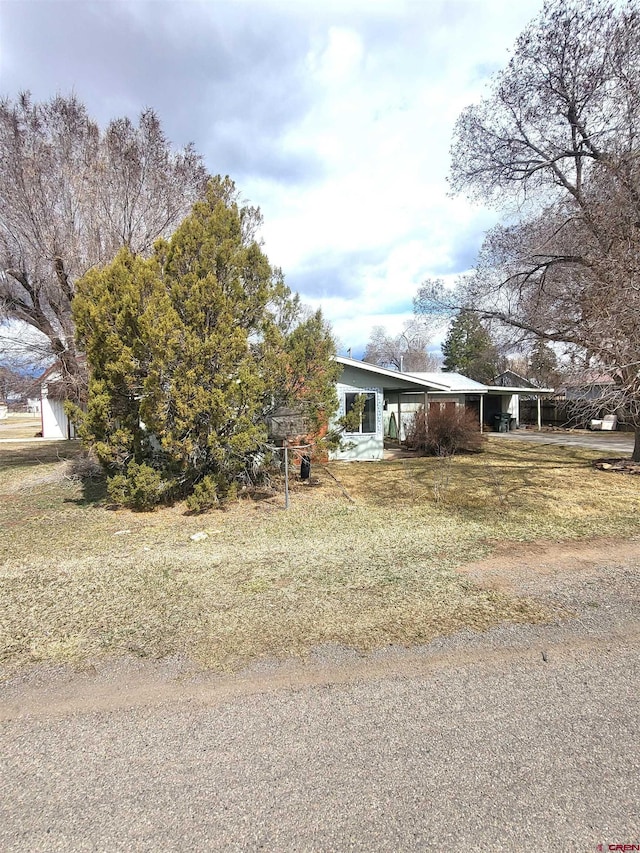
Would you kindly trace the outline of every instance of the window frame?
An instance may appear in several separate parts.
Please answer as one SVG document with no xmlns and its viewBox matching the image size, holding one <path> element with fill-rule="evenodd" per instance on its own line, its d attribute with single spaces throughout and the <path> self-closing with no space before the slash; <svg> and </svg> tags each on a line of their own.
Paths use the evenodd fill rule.
<svg viewBox="0 0 640 853">
<path fill-rule="evenodd" d="M 344 409 L 345 415 L 350 412 L 357 397 L 363 395 L 369 400 L 373 399 L 373 411 L 368 412 L 364 411 L 360 421 L 360 430 L 344 433 L 348 435 L 365 435 L 367 436 L 376 435 L 378 431 L 378 395 L 376 391 L 363 390 L 356 391 L 344 391 Z M 365 414 L 372 415 L 373 430 L 363 430 L 363 422 Z M 350 405 L 347 401 L 350 396 L 352 399 Z"/>
</svg>

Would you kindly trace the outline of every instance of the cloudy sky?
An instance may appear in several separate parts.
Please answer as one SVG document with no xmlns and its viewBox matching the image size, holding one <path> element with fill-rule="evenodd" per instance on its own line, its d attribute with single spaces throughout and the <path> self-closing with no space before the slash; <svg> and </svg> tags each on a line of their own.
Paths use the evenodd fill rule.
<svg viewBox="0 0 640 853">
<path fill-rule="evenodd" d="M 374 324 L 396 332 L 411 314 L 413 296 L 425 277 L 452 279 L 472 265 L 484 232 L 496 219 L 497 214 L 446 196 L 451 130 L 460 110 L 481 96 L 492 75 L 505 64 L 517 35 L 542 6 L 539 0 L 199 0 L 0 0 L 0 94 L 13 98 L 27 88 L 37 100 L 74 91 L 101 124 L 125 114 L 133 118 L 147 105 L 157 110 L 169 139 L 179 146 L 193 141 L 212 173 L 230 174 L 248 201 L 261 207 L 265 222 L 262 236 L 271 262 L 282 267 L 288 283 L 308 304 L 321 306 L 345 349 L 350 346 L 360 356 Z"/>
</svg>

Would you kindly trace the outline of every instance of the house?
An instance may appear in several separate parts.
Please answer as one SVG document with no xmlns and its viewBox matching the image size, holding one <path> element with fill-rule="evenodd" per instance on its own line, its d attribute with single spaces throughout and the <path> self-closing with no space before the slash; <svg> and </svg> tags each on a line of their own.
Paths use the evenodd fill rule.
<svg viewBox="0 0 640 853">
<path fill-rule="evenodd" d="M 365 395 L 365 404 L 359 430 L 343 434 L 343 447 L 330 453 L 331 459 L 344 460 L 382 460 L 384 451 L 385 423 L 384 413 L 394 402 L 397 408 L 397 424 L 402 434 L 410 414 L 403 415 L 402 404 L 409 396 L 413 405 L 428 405 L 428 394 L 448 390 L 443 382 L 430 381 L 349 358 L 336 357 L 336 361 L 343 367 L 337 386 L 339 404 L 338 417 L 343 417 L 350 411 L 359 395 Z M 389 419 L 386 420 L 387 432 L 389 428 Z"/>
<path fill-rule="evenodd" d="M 379 460 L 383 458 L 385 436 L 405 440 L 407 427 L 417 411 L 424 409 L 428 414 L 436 409 L 463 407 L 475 414 L 481 431 L 494 428 L 501 423 L 517 427 L 520 421 L 519 406 L 520 395 L 538 397 L 538 427 L 541 427 L 540 408 L 541 396 L 553 393 L 553 389 L 544 389 L 527 386 L 484 385 L 455 372 L 406 373 L 391 370 L 350 358 L 336 357 L 336 361 L 343 367 L 337 386 L 339 404 L 338 417 L 342 417 L 351 410 L 359 395 L 365 395 L 364 407 L 358 431 L 343 433 L 343 448 L 331 453 L 331 458 L 338 460 Z"/>
<path fill-rule="evenodd" d="M 436 410 L 457 408 L 462 407 L 474 413 L 480 425 L 484 425 L 485 421 L 484 404 L 488 387 L 456 372 L 446 371 L 410 374 L 427 382 L 443 384 L 445 389 L 436 388 L 430 395 L 427 402 L 426 411 L 430 413 Z M 400 440 L 405 440 L 407 423 L 423 405 L 422 401 L 402 395 L 400 401 L 403 414 L 403 424 L 398 436 Z"/>
<path fill-rule="evenodd" d="M 593 370 L 586 370 L 576 373 L 567 379 L 564 389 L 565 400 L 572 401 L 589 402 L 607 399 L 616 389 L 616 383 L 613 377 L 608 374 Z"/>
<path fill-rule="evenodd" d="M 59 368 L 55 363 L 37 380 L 40 388 L 40 409 L 42 428 L 42 437 L 50 439 L 72 439 L 77 437 L 75 425 L 69 419 L 64 409 L 66 395 Z"/>
</svg>

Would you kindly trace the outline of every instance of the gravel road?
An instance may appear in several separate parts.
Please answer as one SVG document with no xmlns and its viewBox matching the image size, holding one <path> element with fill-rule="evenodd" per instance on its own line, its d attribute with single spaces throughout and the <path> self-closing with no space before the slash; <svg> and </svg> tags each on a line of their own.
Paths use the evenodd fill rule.
<svg viewBox="0 0 640 853">
<path fill-rule="evenodd" d="M 503 626 L 481 636 L 467 631 L 418 649 L 391 648 L 366 656 L 327 646 L 302 662 L 265 662 L 234 676 L 195 675 L 179 660 L 156 665 L 127 660 L 76 675 L 62 670 L 36 670 L 10 679 L 1 687 L 0 849 L 4 851 L 339 851 L 343 850 L 596 851 L 600 845 L 640 843 L 640 676 L 640 544 L 617 553 L 612 542 L 588 559 L 554 558 L 550 547 L 544 557 L 544 572 L 509 571 L 508 582 L 573 613 L 544 626 Z M 500 566 L 492 560 L 490 583 L 499 582 Z M 482 577 L 480 563 L 468 571 Z"/>
</svg>

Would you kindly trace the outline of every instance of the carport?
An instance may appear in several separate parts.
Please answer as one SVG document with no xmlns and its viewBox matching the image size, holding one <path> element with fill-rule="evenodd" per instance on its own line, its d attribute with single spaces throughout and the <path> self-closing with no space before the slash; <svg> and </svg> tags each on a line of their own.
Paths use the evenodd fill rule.
<svg viewBox="0 0 640 853">
<path fill-rule="evenodd" d="M 515 420 L 515 425 L 520 427 L 520 399 L 524 397 L 535 398 L 537 403 L 537 430 L 542 429 L 542 397 L 555 394 L 554 388 L 538 388 L 534 386 L 519 386 L 491 385 L 486 387 L 486 394 L 481 403 L 481 422 L 486 426 L 493 427 L 495 416 L 500 415 L 508 415 Z"/>
</svg>

